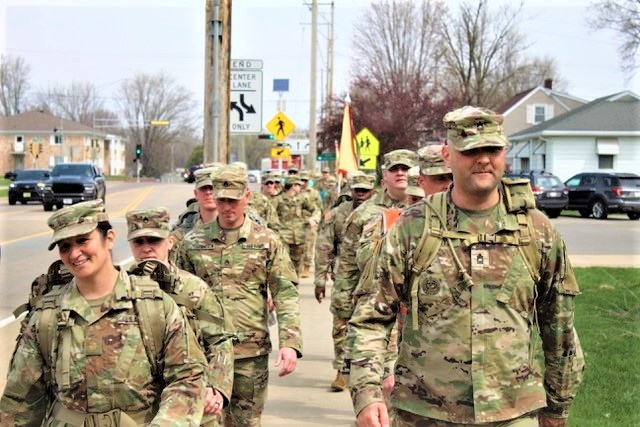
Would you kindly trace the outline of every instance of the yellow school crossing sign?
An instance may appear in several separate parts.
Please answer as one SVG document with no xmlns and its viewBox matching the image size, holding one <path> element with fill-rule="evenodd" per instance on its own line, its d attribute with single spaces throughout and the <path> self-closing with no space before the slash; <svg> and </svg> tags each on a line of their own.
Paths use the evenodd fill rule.
<svg viewBox="0 0 640 427">
<path fill-rule="evenodd" d="M 356 136 L 356 144 L 358 151 L 359 165 L 359 169 L 370 170 L 375 170 L 377 166 L 377 157 L 379 153 L 379 140 L 367 128 L 363 128 Z"/>
<path fill-rule="evenodd" d="M 282 141 L 294 130 L 295 126 L 293 122 L 282 112 L 278 112 L 268 123 L 266 127 L 274 136 L 278 141 Z"/>
<path fill-rule="evenodd" d="M 271 147 L 271 158 L 281 158 L 285 159 L 291 157 L 290 148 L 281 145 L 276 145 Z"/>
</svg>

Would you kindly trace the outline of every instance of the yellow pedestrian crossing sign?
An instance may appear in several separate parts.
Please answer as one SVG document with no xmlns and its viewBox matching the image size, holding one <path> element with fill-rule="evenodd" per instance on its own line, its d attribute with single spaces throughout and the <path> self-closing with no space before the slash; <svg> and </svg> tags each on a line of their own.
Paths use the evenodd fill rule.
<svg viewBox="0 0 640 427">
<path fill-rule="evenodd" d="M 365 154 L 366 155 L 361 155 L 359 158 L 359 169 L 362 170 L 375 170 L 377 166 L 377 155 L 373 155 Z"/>
<path fill-rule="evenodd" d="M 284 140 L 295 128 L 294 123 L 282 112 L 278 112 L 268 123 L 266 127 L 274 136 L 278 141 Z"/>
<path fill-rule="evenodd" d="M 356 142 L 359 155 L 360 158 L 373 156 L 377 156 L 379 153 L 379 141 L 368 128 L 363 128 L 356 136 Z"/>
<path fill-rule="evenodd" d="M 290 152 L 290 148 L 286 146 L 277 145 L 271 147 L 271 158 L 281 158 L 285 159 L 289 158 L 291 154 Z"/>
</svg>

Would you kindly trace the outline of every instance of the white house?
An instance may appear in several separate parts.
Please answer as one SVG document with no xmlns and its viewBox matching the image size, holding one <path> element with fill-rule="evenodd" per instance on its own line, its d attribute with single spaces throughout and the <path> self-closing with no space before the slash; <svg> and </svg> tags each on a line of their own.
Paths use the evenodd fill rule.
<svg viewBox="0 0 640 427">
<path fill-rule="evenodd" d="M 630 91 L 625 91 L 613 95 L 602 97 L 554 118 L 509 136 L 511 144 L 507 152 L 507 162 L 514 171 L 527 170 L 554 172 L 563 181 L 580 172 L 625 172 L 640 173 L 640 96 Z"/>
</svg>

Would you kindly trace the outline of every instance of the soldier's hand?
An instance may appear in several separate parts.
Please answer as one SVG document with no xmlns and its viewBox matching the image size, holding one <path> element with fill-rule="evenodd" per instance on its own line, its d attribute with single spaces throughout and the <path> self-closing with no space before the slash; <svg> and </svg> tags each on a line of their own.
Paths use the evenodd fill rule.
<svg viewBox="0 0 640 427">
<path fill-rule="evenodd" d="M 317 299 L 318 303 L 321 303 L 325 296 L 325 287 L 316 285 L 314 290 L 316 301 Z"/>
<path fill-rule="evenodd" d="M 357 415 L 357 423 L 358 427 L 389 427 L 390 425 L 387 408 L 384 402 L 374 402 L 363 408 Z"/>
<path fill-rule="evenodd" d="M 287 347 L 284 347 L 280 348 L 275 366 L 281 366 L 279 373 L 279 377 L 285 376 L 293 372 L 297 365 L 297 354 L 295 349 Z"/>
<path fill-rule="evenodd" d="M 222 395 L 216 390 L 208 386 L 206 389 L 205 406 L 204 413 L 208 415 L 216 415 L 221 413 L 223 406 L 224 400 Z"/>
<path fill-rule="evenodd" d="M 313 219 L 310 218 L 308 221 L 308 222 L 311 227 L 315 227 L 317 226 L 317 222 Z"/>
<path fill-rule="evenodd" d="M 539 427 L 561 427 L 566 426 L 567 418 L 553 418 L 546 415 L 542 413 L 539 413 L 538 416 Z"/>
<path fill-rule="evenodd" d="M 390 396 L 392 391 L 395 384 L 395 376 L 392 374 L 383 379 L 382 383 L 383 389 L 383 394 L 386 399 L 389 399 Z"/>
</svg>

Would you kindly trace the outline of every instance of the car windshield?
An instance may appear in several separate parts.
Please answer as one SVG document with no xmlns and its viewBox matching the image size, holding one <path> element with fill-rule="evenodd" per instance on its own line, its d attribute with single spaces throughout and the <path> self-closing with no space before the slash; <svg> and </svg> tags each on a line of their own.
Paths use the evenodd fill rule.
<svg viewBox="0 0 640 427">
<path fill-rule="evenodd" d="M 70 164 L 66 165 L 59 165 L 55 166 L 51 174 L 53 176 L 73 175 L 78 176 L 78 175 L 91 176 L 91 168 L 87 165 L 73 165 Z"/>
<path fill-rule="evenodd" d="M 22 170 L 17 173 L 16 180 L 39 180 L 45 178 L 45 173 L 44 171 L 36 170 Z"/>
<path fill-rule="evenodd" d="M 537 182 L 540 187 L 546 188 L 563 187 L 564 185 L 559 178 L 558 178 L 554 176 L 544 176 L 546 177 L 541 177 L 537 178 Z"/>
<path fill-rule="evenodd" d="M 619 177 L 620 181 L 620 185 L 623 187 L 640 187 L 640 177 Z"/>
</svg>

